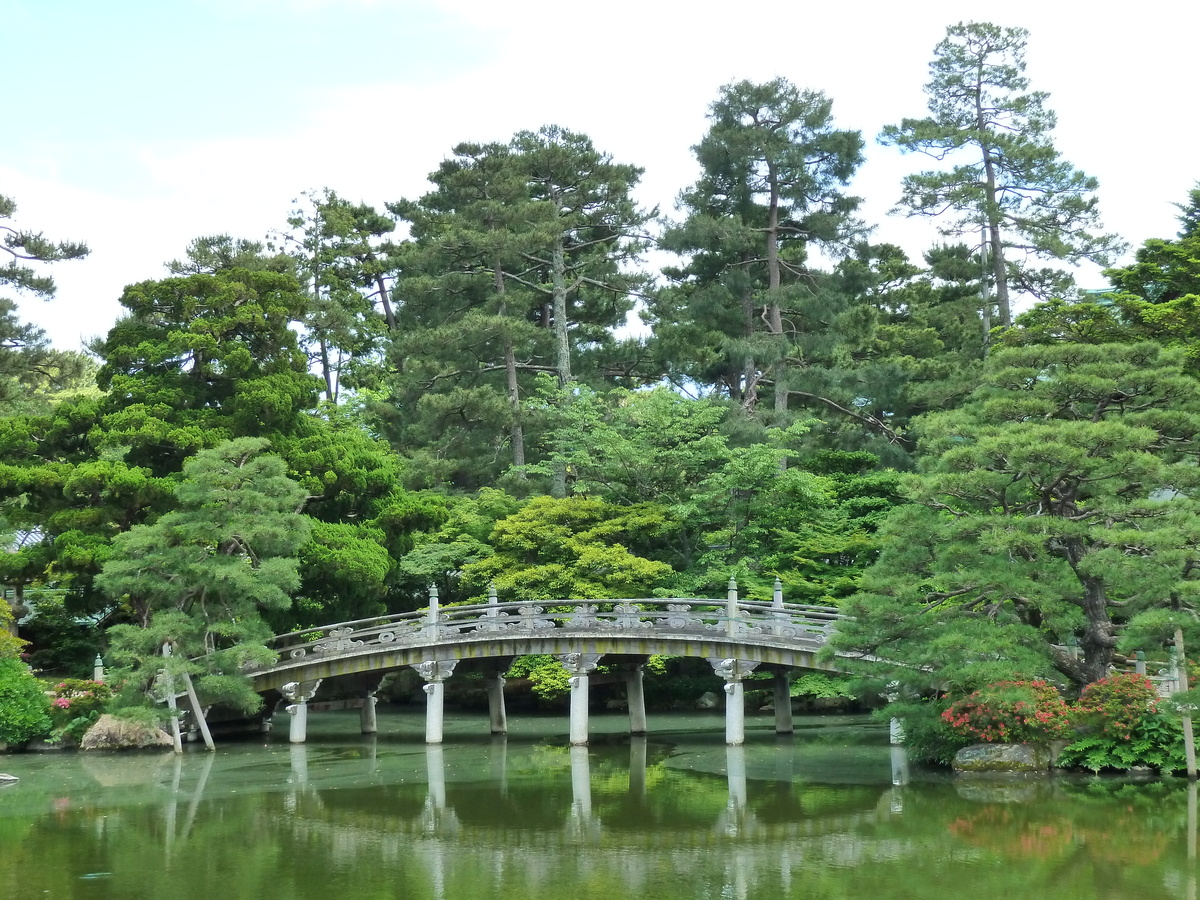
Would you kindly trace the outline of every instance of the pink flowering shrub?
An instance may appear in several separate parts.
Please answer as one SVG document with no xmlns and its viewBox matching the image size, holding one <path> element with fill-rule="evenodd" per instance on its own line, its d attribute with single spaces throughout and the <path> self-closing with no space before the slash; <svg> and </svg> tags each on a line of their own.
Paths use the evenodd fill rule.
<svg viewBox="0 0 1200 900">
<path fill-rule="evenodd" d="M 1115 740 L 1131 740 L 1134 729 L 1148 716 L 1157 712 L 1159 699 L 1153 684 L 1147 676 L 1134 673 L 1117 673 L 1085 686 L 1072 712 L 1072 718 L 1077 724 L 1098 726 L 1100 733 Z"/>
<path fill-rule="evenodd" d="M 1070 727 L 1069 708 L 1054 686 L 1043 680 L 1026 681 L 1003 681 L 989 685 L 954 703 L 942 713 L 942 719 L 952 731 L 961 736 L 980 742 L 1009 743 L 1040 743 L 1064 737 Z"/>
<path fill-rule="evenodd" d="M 55 683 L 50 701 L 50 712 L 53 725 L 52 740 L 68 739 L 78 740 L 99 717 L 112 694 L 111 688 L 103 682 L 84 679 L 69 679 Z"/>
</svg>

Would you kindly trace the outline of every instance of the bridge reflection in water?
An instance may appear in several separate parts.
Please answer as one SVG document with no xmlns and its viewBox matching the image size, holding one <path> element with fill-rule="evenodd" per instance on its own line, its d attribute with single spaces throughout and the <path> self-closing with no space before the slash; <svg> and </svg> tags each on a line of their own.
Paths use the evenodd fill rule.
<svg viewBox="0 0 1200 900">
<path fill-rule="evenodd" d="M 409 666 L 421 675 L 427 697 L 426 742 L 435 745 L 443 740 L 445 682 L 457 671 L 482 672 L 487 684 L 490 729 L 495 735 L 507 732 L 503 674 L 517 655 L 545 654 L 557 656 L 570 675 L 570 744 L 588 743 L 589 677 L 603 658 L 616 665 L 625 678 L 630 734 L 646 734 L 647 726 L 642 684 L 644 662 L 650 654 L 705 658 L 725 683 L 726 743 L 739 746 L 745 739 L 743 679 L 759 667 L 773 674 L 777 733 L 792 733 L 788 672 L 793 669 L 838 670 L 836 665 L 817 659 L 839 617 L 836 608 L 785 603 L 777 580 L 772 602 L 740 600 L 736 582 L 731 578 L 726 599 L 659 598 L 604 601 L 569 599 L 544 604 L 501 603 L 492 589 L 488 603 L 441 607 L 436 589 L 431 589 L 429 608 L 417 612 L 332 625 L 274 637 L 278 663 L 252 671 L 256 691 L 287 699 L 292 742 L 306 741 L 308 706 L 323 683 L 336 680 L 351 684 L 360 696 L 363 733 L 375 732 L 375 693 L 384 674 Z"/>
<path fill-rule="evenodd" d="M 386 868 L 395 873 L 397 893 L 443 898 L 461 896 L 464 884 L 487 890 L 488 884 L 517 882 L 531 889 L 562 882 L 561 868 L 575 866 L 580 884 L 602 876 L 611 890 L 651 889 L 665 878 L 686 880 L 701 868 L 721 881 L 722 896 L 749 898 L 769 871 L 799 882 L 812 855 L 836 853 L 843 860 L 864 853 L 861 836 L 902 812 L 904 790 L 879 783 L 887 751 L 878 745 L 859 758 L 865 783 L 848 785 L 803 784 L 841 750 L 832 746 L 815 758 L 790 739 L 771 746 L 692 745 L 683 757 L 640 736 L 602 747 L 533 745 L 498 736 L 488 740 L 425 747 L 414 756 L 406 745 L 368 737 L 356 748 L 319 741 L 288 745 L 271 760 L 248 756 L 243 772 L 231 770 L 221 753 L 174 757 L 174 778 L 165 772 L 170 799 L 162 808 L 166 821 L 156 828 L 168 867 L 200 837 L 192 824 L 247 803 L 258 819 L 251 827 L 266 845 L 300 848 L 345 870 Z M 870 857 L 920 852 L 920 846 L 894 847 L 886 840 L 873 842 Z M 250 769 L 263 788 L 254 801 L 245 781 Z"/>
<path fill-rule="evenodd" d="M 645 736 L 628 737 L 628 767 L 614 763 L 611 747 L 600 757 L 586 745 L 565 747 L 517 745 L 518 772 L 515 786 L 509 783 L 509 739 L 497 735 L 484 745 L 425 745 L 425 786 L 419 806 L 412 803 L 417 785 L 408 787 L 408 802 L 379 814 L 388 822 L 363 821 L 364 831 L 448 837 L 479 829 L 531 830 L 550 843 L 599 842 L 610 827 L 627 836 L 632 832 L 651 847 L 658 840 L 651 823 L 628 815 L 628 811 L 646 808 L 649 743 Z M 845 828 L 903 812 L 902 793 L 896 790 L 908 781 L 902 748 L 892 748 L 893 789 L 865 783 L 858 796 L 871 798 L 853 811 L 839 810 L 836 814 L 784 821 L 760 817 L 751 804 L 748 789 L 748 751 L 744 746 L 726 745 L 723 749 L 723 768 L 715 765 L 713 775 L 725 770 L 725 802 L 722 808 L 706 802 L 707 816 L 692 811 L 687 817 L 695 840 L 702 844 L 719 839 L 780 840 Z M 322 791 L 309 777 L 310 759 L 322 759 L 320 745 L 290 744 L 290 769 L 286 805 L 293 813 L 307 803 L 310 811 L 323 808 Z M 803 776 L 793 772 L 796 748 L 790 741 L 756 754 L 756 781 L 788 786 Z M 470 754 L 476 757 L 470 770 L 477 772 L 480 750 L 487 757 L 487 780 L 459 784 L 459 803 L 448 801 L 448 771 L 461 771 L 451 761 Z M 610 825 L 592 803 L 596 759 L 602 759 L 605 803 L 612 808 L 615 794 L 624 794 L 617 822 Z M 378 743 L 368 737 L 363 760 L 370 775 L 378 772 Z M 569 801 L 544 786 L 551 770 L 570 785 Z M 516 820 L 496 824 L 497 811 L 510 806 L 526 812 Z M 876 760 L 863 780 L 876 781 L 879 774 Z M 774 756 L 774 771 L 764 775 L 763 761 Z M 679 820 L 675 818 L 670 842 L 677 846 Z M 531 774 L 538 799 L 528 796 Z M 613 778 L 624 780 L 625 788 L 613 786 Z"/>
</svg>

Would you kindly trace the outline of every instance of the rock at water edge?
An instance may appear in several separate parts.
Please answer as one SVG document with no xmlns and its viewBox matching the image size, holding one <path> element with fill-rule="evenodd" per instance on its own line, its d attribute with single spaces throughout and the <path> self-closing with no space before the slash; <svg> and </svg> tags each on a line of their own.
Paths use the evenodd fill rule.
<svg viewBox="0 0 1200 900">
<path fill-rule="evenodd" d="M 1041 745 L 1020 743 L 1014 744 L 984 743 L 968 746 L 958 751 L 952 764 L 955 773 L 972 774 L 982 773 L 991 774 L 1045 774 L 1050 770 L 1050 749 Z"/>
<path fill-rule="evenodd" d="M 174 746 L 171 737 L 160 729 L 139 723 L 121 719 L 106 714 L 101 716 L 85 735 L 80 745 L 81 750 L 115 750 L 169 747 Z"/>
</svg>

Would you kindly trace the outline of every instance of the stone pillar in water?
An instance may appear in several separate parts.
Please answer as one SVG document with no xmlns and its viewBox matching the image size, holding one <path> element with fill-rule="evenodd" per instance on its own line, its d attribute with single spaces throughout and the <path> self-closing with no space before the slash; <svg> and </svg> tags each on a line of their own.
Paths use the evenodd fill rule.
<svg viewBox="0 0 1200 900">
<path fill-rule="evenodd" d="M 440 744 L 443 739 L 444 707 L 444 681 L 450 677 L 458 660 L 427 660 L 412 666 L 426 683 L 423 688 L 428 697 L 426 721 L 426 744 Z"/>
<path fill-rule="evenodd" d="M 647 727 L 643 683 L 643 665 L 635 665 L 625 671 L 625 679 L 629 720 L 629 730 L 631 735 L 646 735 Z"/>
<path fill-rule="evenodd" d="M 742 678 L 751 672 L 759 663 L 729 658 L 708 658 L 715 673 L 725 680 L 726 706 L 726 744 L 735 746 L 744 743 L 744 690 Z"/>
<path fill-rule="evenodd" d="M 589 738 L 588 708 L 589 698 L 589 673 L 595 669 L 601 657 L 601 654 L 569 653 L 557 656 L 570 675 L 570 745 L 575 746 L 587 745 Z"/>
<path fill-rule="evenodd" d="M 776 672 L 773 679 L 774 693 L 775 727 L 776 734 L 793 734 L 794 730 L 792 715 L 790 688 L 790 682 L 786 673 Z"/>
<path fill-rule="evenodd" d="M 495 672 L 486 679 L 486 685 L 489 709 L 490 732 L 495 735 L 507 734 L 507 723 L 504 692 L 505 679 L 501 672 Z"/>
<path fill-rule="evenodd" d="M 363 705 L 360 710 L 360 730 L 362 734 L 373 734 L 378 733 L 376 707 L 377 701 L 376 692 L 377 688 L 365 690 Z"/>
<path fill-rule="evenodd" d="M 307 682 L 291 682 L 283 685 L 280 690 L 284 697 L 291 702 L 285 709 L 292 718 L 289 731 L 289 740 L 293 743 L 302 743 L 306 741 L 308 702 L 315 694 L 321 683 L 321 679 Z"/>
</svg>

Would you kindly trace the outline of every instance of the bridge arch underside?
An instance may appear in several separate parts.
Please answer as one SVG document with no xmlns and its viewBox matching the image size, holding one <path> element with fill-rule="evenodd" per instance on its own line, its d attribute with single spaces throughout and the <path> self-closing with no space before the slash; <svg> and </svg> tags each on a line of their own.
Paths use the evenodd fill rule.
<svg viewBox="0 0 1200 900">
<path fill-rule="evenodd" d="M 809 646 L 793 640 L 786 646 L 741 638 L 656 635 L 637 637 L 621 635 L 556 633 L 552 635 L 506 637 L 493 635 L 479 639 L 465 637 L 454 643 L 417 643 L 400 646 L 375 644 L 361 649 L 283 660 L 253 677 L 254 689 L 259 692 L 278 691 L 284 684 L 386 672 L 431 661 L 499 661 L 525 655 L 597 654 L 603 657 L 636 658 L 657 655 L 710 659 L 735 659 L 764 666 L 833 672 L 842 671 L 838 666 L 816 659 L 824 641 L 815 638 Z"/>
</svg>

